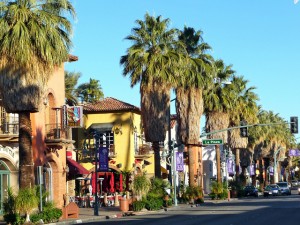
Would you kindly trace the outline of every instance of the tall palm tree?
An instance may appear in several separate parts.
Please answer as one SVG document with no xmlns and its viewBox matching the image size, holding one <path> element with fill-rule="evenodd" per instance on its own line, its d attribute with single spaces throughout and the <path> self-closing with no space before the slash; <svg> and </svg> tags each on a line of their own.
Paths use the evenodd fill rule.
<svg viewBox="0 0 300 225">
<path fill-rule="evenodd" d="M 101 99 L 104 97 L 104 93 L 103 93 L 101 85 L 99 84 L 99 80 L 97 80 L 90 78 L 90 79 L 89 83 L 84 83 L 79 85 L 76 90 L 77 96 L 78 96 L 83 99 L 82 100 L 83 102 L 87 102 L 92 103 Z"/>
<path fill-rule="evenodd" d="M 232 85 L 231 83 L 232 90 L 234 94 L 233 99 L 234 99 L 233 104 L 233 109 L 230 114 L 230 127 L 240 126 L 240 122 L 243 120 L 247 121 L 248 124 L 252 124 L 257 123 L 257 115 L 259 107 L 258 108 L 257 102 L 259 99 L 257 95 L 254 91 L 256 87 L 250 86 L 252 87 L 247 87 L 249 81 L 245 80 L 243 76 L 234 76 L 232 80 Z M 236 150 L 236 169 L 237 179 L 238 179 L 240 160 L 240 149 L 246 148 L 248 144 L 248 138 L 240 137 L 240 129 L 229 130 L 229 144 L 231 148 Z"/>
<path fill-rule="evenodd" d="M 215 82 L 211 89 L 205 89 L 204 100 L 204 106 L 205 112 L 206 122 L 205 126 L 206 132 L 211 132 L 224 129 L 229 127 L 229 113 L 233 110 L 232 105 L 232 90 L 229 85 L 223 84 L 231 79 L 235 72 L 232 68 L 232 65 L 226 66 L 222 60 L 217 60 L 215 63 Z M 221 182 L 220 157 L 220 146 L 216 145 L 217 176 L 217 180 L 220 184 Z M 209 138 L 214 139 L 222 139 L 226 144 L 228 138 L 227 133 L 229 132 L 226 131 L 222 132 L 214 133 L 209 135 Z"/>
<path fill-rule="evenodd" d="M 77 72 L 71 72 L 65 71 L 65 92 L 66 104 L 70 106 L 74 106 L 78 104 L 77 94 L 76 92 L 76 88 L 78 81 L 81 76 L 81 73 Z"/>
<path fill-rule="evenodd" d="M 68 53 L 71 46 L 70 34 L 72 29 L 71 24 L 68 18 L 64 16 L 66 12 L 75 17 L 75 10 L 68 0 L 8 0 L 0 5 L 0 78 L 1 98 L 7 112 L 15 113 L 19 113 L 19 163 L 20 187 L 34 186 L 34 171 L 31 136 L 32 132 L 30 117 L 30 112 L 37 112 L 42 98 L 45 86 L 52 72 L 64 62 L 68 60 Z"/>
<path fill-rule="evenodd" d="M 155 177 L 161 178 L 160 157 L 160 152 L 159 143 L 164 141 L 168 127 L 168 115 L 170 103 L 170 82 L 172 65 L 179 61 L 178 56 L 174 50 L 174 45 L 176 45 L 177 30 L 168 28 L 170 21 L 169 19 L 163 19 L 159 16 L 155 18 L 146 13 L 144 17 L 144 21 L 140 20 L 136 20 L 137 27 L 132 28 L 132 34 L 125 38 L 133 42 L 132 46 L 127 49 L 126 55 L 122 56 L 119 63 L 123 66 L 123 76 L 129 75 L 131 82 L 131 88 L 140 82 L 141 105 L 141 110 L 144 132 L 146 141 L 152 142 L 155 158 Z"/>
<path fill-rule="evenodd" d="M 212 64 L 212 57 L 206 52 L 212 48 L 207 43 L 203 42 L 202 35 L 202 31 L 195 31 L 194 28 L 188 27 L 184 27 L 184 29 L 179 36 L 179 40 L 185 44 L 185 49 L 187 53 L 187 59 L 183 61 L 183 64 L 178 64 L 178 68 L 177 72 L 180 73 L 176 82 L 175 88 L 176 96 L 176 107 L 178 122 L 178 141 L 188 146 L 189 172 L 189 186 L 196 186 L 197 184 L 195 177 L 198 177 L 198 181 L 202 182 L 202 177 L 201 158 L 202 152 L 199 152 L 200 158 L 197 156 L 199 140 L 200 136 L 200 119 L 203 113 L 203 104 L 202 95 L 203 89 L 212 79 L 210 76 L 210 72 Z M 197 157 L 198 159 L 198 175 L 196 169 Z"/>
</svg>

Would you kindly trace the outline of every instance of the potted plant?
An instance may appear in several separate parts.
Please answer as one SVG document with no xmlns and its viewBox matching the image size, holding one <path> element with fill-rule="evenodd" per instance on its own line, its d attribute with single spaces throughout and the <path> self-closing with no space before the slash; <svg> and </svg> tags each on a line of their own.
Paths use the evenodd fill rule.
<svg viewBox="0 0 300 225">
<path fill-rule="evenodd" d="M 205 202 L 203 200 L 203 191 L 201 187 L 195 186 L 189 186 L 186 188 L 185 195 L 188 200 L 190 204 L 197 204 Z"/>
</svg>

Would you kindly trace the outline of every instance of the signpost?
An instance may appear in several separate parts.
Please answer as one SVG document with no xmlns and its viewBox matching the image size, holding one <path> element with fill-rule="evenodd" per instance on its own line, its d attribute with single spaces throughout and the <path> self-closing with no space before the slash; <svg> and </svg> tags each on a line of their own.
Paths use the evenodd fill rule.
<svg viewBox="0 0 300 225">
<path fill-rule="evenodd" d="M 223 140 L 221 139 L 204 139 L 203 141 L 202 139 L 202 144 L 205 145 L 218 145 L 223 144 Z"/>
</svg>

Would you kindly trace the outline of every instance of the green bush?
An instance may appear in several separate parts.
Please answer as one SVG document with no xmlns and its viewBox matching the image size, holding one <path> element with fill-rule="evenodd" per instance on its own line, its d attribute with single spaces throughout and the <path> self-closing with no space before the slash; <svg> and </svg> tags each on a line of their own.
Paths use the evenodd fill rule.
<svg viewBox="0 0 300 225">
<path fill-rule="evenodd" d="M 197 186 L 190 186 L 186 187 L 186 189 L 184 193 L 184 197 L 191 203 L 196 203 L 194 202 L 198 200 L 199 199 L 203 199 L 203 191 L 201 187 Z"/>
<path fill-rule="evenodd" d="M 17 225 L 21 225 L 25 223 L 25 218 L 20 216 L 20 214 L 16 213 L 8 213 L 10 214 L 5 214 L 3 217 L 5 222 L 7 223 L 5 224 Z"/>
<path fill-rule="evenodd" d="M 25 222 L 25 218 L 20 216 L 20 215 L 16 210 L 16 204 L 15 206 L 16 197 L 13 193 L 12 189 L 10 188 L 8 188 L 8 195 L 6 199 L 4 200 L 3 205 L 4 214 L 3 217 L 4 221 L 8 224 L 15 225 L 19 225 L 24 223 Z"/>
<path fill-rule="evenodd" d="M 133 211 L 140 211 L 144 208 L 145 208 L 146 203 L 144 202 L 146 201 L 143 200 L 139 201 L 134 201 L 133 204 Z"/>
<path fill-rule="evenodd" d="M 223 183 L 219 183 L 215 181 L 213 182 L 212 183 L 211 189 L 211 193 L 209 193 L 209 195 L 213 200 L 216 199 L 226 199 L 228 196 L 228 191 L 227 184 L 225 183 L 221 184 Z"/>
<path fill-rule="evenodd" d="M 30 219 L 32 223 L 37 223 L 42 219 L 44 223 L 50 223 L 57 222 L 62 215 L 62 210 L 55 207 L 53 203 L 49 202 L 50 203 L 46 203 L 46 204 L 44 207 L 42 212 L 37 213 L 30 216 Z"/>
<path fill-rule="evenodd" d="M 148 196 L 147 195 L 147 199 L 146 203 L 145 208 L 151 211 L 152 210 L 157 210 L 162 208 L 163 207 L 163 203 L 164 203 L 162 198 L 155 198 Z"/>
</svg>

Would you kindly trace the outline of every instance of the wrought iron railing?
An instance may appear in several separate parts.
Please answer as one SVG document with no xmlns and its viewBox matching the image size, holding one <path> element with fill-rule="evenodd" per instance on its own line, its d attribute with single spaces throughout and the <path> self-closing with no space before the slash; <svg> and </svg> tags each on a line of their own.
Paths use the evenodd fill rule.
<svg viewBox="0 0 300 225">
<path fill-rule="evenodd" d="M 77 150 L 78 156 L 78 161 L 81 162 L 93 162 L 95 157 L 95 149 L 93 145 L 90 145 L 89 147 L 85 149 L 81 149 Z M 116 157 L 115 146 L 116 145 L 110 145 L 108 149 L 108 157 L 112 158 Z"/>
<path fill-rule="evenodd" d="M 62 128 L 61 124 L 60 124 L 54 123 L 56 124 L 46 124 L 45 129 L 46 127 L 46 139 L 56 139 L 67 138 L 67 133 L 66 129 Z"/>
<path fill-rule="evenodd" d="M 138 156 L 147 155 L 151 154 L 152 148 L 150 144 L 142 144 L 142 146 L 141 144 L 137 150 L 136 150 L 135 154 Z"/>
<path fill-rule="evenodd" d="M 1 129 L 0 134 L 9 135 L 18 135 L 19 133 L 19 124 L 17 120 L 16 122 L 10 123 L 5 122 L 1 125 Z"/>
</svg>

